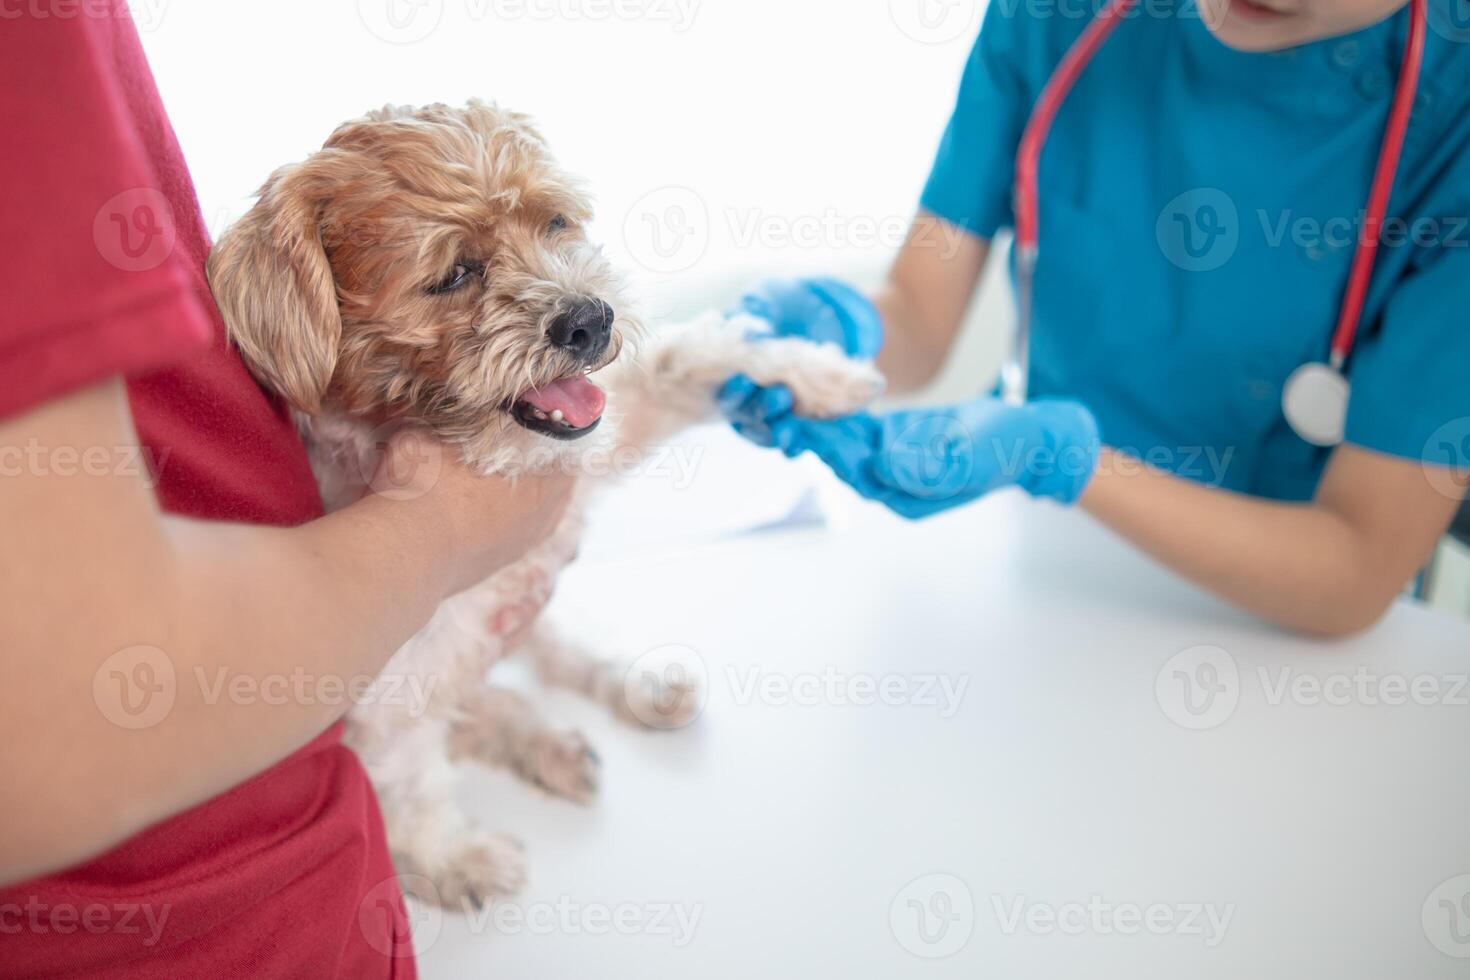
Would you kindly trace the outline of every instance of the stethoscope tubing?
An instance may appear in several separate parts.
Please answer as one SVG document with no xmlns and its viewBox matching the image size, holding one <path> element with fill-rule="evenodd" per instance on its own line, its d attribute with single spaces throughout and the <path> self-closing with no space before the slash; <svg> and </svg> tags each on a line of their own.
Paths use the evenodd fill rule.
<svg viewBox="0 0 1470 980">
<path fill-rule="evenodd" d="M 1137 0 L 1110 0 L 1071 45 L 1043 87 L 1023 129 L 1015 158 L 1013 194 L 1018 300 L 1018 344 L 1029 345 L 1033 273 L 1039 257 L 1039 219 L 1038 178 L 1040 158 L 1055 117 L 1079 77 L 1114 30 L 1122 21 Z M 1427 0 L 1410 0 L 1410 24 L 1388 122 L 1379 150 L 1361 229 L 1338 317 L 1330 341 L 1329 365 L 1340 374 L 1353 348 L 1377 252 L 1381 230 L 1398 167 L 1422 69 L 1427 23 Z M 1013 371 L 1026 372 L 1026 353 L 1013 351 Z M 1024 392 L 1024 376 L 1019 382 Z"/>
</svg>

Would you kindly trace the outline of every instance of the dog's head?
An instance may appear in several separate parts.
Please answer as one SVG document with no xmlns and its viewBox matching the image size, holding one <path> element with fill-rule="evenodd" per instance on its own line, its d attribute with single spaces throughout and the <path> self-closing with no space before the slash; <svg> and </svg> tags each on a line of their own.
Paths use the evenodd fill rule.
<svg viewBox="0 0 1470 980">
<path fill-rule="evenodd" d="M 558 170 L 543 141 L 524 116 L 474 101 L 463 107 L 386 108 L 337 128 L 319 153 L 271 175 L 253 208 L 223 234 L 208 259 L 209 282 L 230 333 L 256 377 L 303 413 L 340 412 L 373 424 L 422 423 L 475 456 L 510 445 L 533 446 L 540 437 L 573 440 L 595 428 L 603 412 L 603 393 L 585 376 L 614 360 L 633 324 L 621 307 L 615 276 L 584 230 L 591 210 L 578 185 Z"/>
</svg>

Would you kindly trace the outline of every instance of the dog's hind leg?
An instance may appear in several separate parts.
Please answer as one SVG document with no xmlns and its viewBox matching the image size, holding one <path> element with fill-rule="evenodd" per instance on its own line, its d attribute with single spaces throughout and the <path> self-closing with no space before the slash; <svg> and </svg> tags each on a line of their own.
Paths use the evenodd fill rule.
<svg viewBox="0 0 1470 980">
<path fill-rule="evenodd" d="M 580 732 L 551 728 L 531 704 L 519 693 L 501 688 L 486 688 L 467 693 L 458 703 L 458 717 L 452 724 L 449 744 L 453 758 L 471 759 L 487 766 L 507 768 L 525 780 L 553 794 L 584 804 L 597 794 L 600 760 Z"/>
<path fill-rule="evenodd" d="M 466 903 L 479 907 L 489 897 L 514 893 L 525 881 L 525 862 L 521 846 L 514 838 L 480 829 L 464 812 L 455 798 L 456 774 L 447 753 L 448 722 L 439 717 L 413 718 L 399 707 L 365 703 L 352 711 L 346 741 L 360 756 L 376 789 L 386 828 L 389 845 L 402 888 L 422 900 L 449 908 L 463 908 Z"/>
<path fill-rule="evenodd" d="M 703 706 L 703 698 L 697 682 L 687 671 L 638 671 L 636 665 L 605 659 L 584 645 L 564 638 L 543 619 L 536 624 L 521 647 L 532 657 L 539 677 L 548 685 L 572 690 L 607 708 L 619 720 L 632 725 L 662 729 L 682 727 L 693 721 Z"/>
</svg>

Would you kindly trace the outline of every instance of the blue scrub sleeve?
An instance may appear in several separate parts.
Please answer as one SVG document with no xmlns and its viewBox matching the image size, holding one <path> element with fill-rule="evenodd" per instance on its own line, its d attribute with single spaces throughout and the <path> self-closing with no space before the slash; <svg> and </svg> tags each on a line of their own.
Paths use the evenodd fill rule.
<svg viewBox="0 0 1470 980">
<path fill-rule="evenodd" d="M 1388 454 L 1442 465 L 1467 466 L 1465 442 L 1470 438 L 1470 229 L 1461 217 L 1441 224 L 1443 242 L 1419 255 L 1386 304 L 1379 331 L 1360 339 L 1349 370 L 1352 386 L 1345 436 L 1347 442 Z M 1453 213 L 1470 214 L 1463 208 Z"/>
<path fill-rule="evenodd" d="M 1012 224 L 1011 188 L 1014 156 L 1032 99 L 1020 68 L 1022 60 L 1018 55 L 1018 31 L 1025 28 L 1023 13 L 1012 4 L 990 2 L 978 38 L 965 67 L 954 111 L 945 131 L 920 200 L 921 208 L 978 237 L 991 238 L 999 228 Z"/>
</svg>

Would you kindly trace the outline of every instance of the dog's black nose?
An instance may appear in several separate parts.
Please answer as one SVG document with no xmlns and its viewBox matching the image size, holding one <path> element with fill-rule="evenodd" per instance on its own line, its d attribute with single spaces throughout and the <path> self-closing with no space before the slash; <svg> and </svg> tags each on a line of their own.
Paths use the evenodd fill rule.
<svg viewBox="0 0 1470 980">
<path fill-rule="evenodd" d="M 580 300 L 569 309 L 559 314 L 552 320 L 548 332 L 548 338 L 552 344 L 590 361 L 601 355 L 607 348 L 615 315 L 613 309 L 606 303 L 598 299 Z"/>
</svg>

